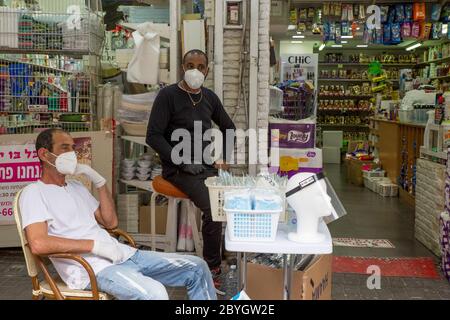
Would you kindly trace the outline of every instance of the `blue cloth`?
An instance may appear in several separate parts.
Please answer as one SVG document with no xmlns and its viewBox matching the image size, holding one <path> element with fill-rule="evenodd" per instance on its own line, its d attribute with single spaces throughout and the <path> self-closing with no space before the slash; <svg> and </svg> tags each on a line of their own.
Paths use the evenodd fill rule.
<svg viewBox="0 0 450 320">
<path fill-rule="evenodd" d="M 210 271 L 205 261 L 199 257 L 172 253 L 164 253 L 138 250 L 132 257 L 123 263 L 105 268 L 96 275 L 99 290 L 109 294 L 120 300 L 168 300 L 168 294 L 164 285 L 173 287 L 186 286 L 190 300 L 216 300 L 217 298 L 214 285 Z M 90 291 L 90 284 L 86 289 Z"/>
</svg>

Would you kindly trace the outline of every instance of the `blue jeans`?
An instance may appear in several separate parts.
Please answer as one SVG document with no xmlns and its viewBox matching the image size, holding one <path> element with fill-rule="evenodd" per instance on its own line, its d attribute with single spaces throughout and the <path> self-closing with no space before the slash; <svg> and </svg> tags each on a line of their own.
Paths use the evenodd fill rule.
<svg viewBox="0 0 450 320">
<path fill-rule="evenodd" d="M 164 285 L 175 287 L 186 286 L 190 300 L 216 300 L 217 298 L 214 285 L 210 271 L 205 261 L 197 256 L 183 255 L 172 253 L 164 253 L 138 250 L 132 257 L 123 263 L 105 268 L 96 275 L 99 290 L 109 294 L 120 300 L 168 300 L 169 297 Z"/>
</svg>

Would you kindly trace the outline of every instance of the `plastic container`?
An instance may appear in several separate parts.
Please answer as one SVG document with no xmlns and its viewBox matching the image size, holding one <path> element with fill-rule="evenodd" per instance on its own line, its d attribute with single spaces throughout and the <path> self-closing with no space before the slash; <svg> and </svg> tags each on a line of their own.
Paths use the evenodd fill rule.
<svg viewBox="0 0 450 320">
<path fill-rule="evenodd" d="M 148 123 L 146 122 L 138 122 L 122 121 L 121 124 L 124 130 L 128 135 L 135 136 L 145 136 L 146 134 Z"/>
<path fill-rule="evenodd" d="M 231 210 L 224 208 L 228 225 L 227 228 L 229 235 L 231 241 L 241 241 L 264 242 L 271 242 L 275 241 L 280 214 L 283 210 Z"/>
<path fill-rule="evenodd" d="M 208 188 L 210 201 L 210 204 L 212 216 L 212 220 L 218 222 L 227 222 L 227 217 L 223 207 L 224 205 L 224 191 L 228 190 L 241 189 L 249 189 L 245 186 L 224 186 L 216 185 L 217 177 L 210 177 L 205 180 L 205 184 Z"/>
<path fill-rule="evenodd" d="M 414 110 L 399 110 L 399 121 L 405 123 L 413 122 L 414 120 Z"/>
</svg>

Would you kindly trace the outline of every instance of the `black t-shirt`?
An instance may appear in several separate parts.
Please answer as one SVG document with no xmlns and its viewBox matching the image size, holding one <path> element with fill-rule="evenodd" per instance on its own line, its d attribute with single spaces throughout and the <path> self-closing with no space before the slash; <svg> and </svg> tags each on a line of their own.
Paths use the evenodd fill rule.
<svg viewBox="0 0 450 320">
<path fill-rule="evenodd" d="M 176 129 L 185 129 L 190 133 L 191 153 L 191 161 L 194 161 L 194 142 L 200 143 L 198 140 L 199 136 L 194 136 L 194 122 L 201 121 L 202 137 L 206 130 L 212 129 L 212 121 L 218 126 L 222 133 L 224 138 L 223 144 L 224 148 L 227 144 L 226 137 L 226 130 L 231 129 L 235 130 L 235 126 L 225 110 L 217 95 L 212 91 L 206 88 L 201 88 L 201 94 L 191 94 L 191 98 L 196 102 L 202 100 L 194 106 L 187 92 L 179 88 L 177 84 L 173 84 L 160 90 L 153 104 L 152 110 L 149 121 L 146 140 L 147 144 L 155 150 L 159 155 L 161 159 L 163 167 L 163 176 L 169 176 L 176 172 L 178 165 L 174 164 L 171 157 L 172 150 L 180 141 L 172 141 L 172 135 Z M 201 140 L 202 152 L 211 142 Z"/>
</svg>

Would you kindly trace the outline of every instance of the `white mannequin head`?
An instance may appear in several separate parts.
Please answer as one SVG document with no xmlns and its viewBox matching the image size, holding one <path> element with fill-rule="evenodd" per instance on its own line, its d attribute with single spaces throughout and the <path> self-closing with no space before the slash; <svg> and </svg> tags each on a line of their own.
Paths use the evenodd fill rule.
<svg viewBox="0 0 450 320">
<path fill-rule="evenodd" d="M 325 180 L 321 179 L 287 197 L 288 204 L 295 210 L 297 217 L 297 233 L 293 233 L 289 234 L 289 239 L 293 241 L 302 242 L 319 242 L 324 238 L 318 231 L 319 218 L 330 215 L 334 209 L 331 203 L 331 199 L 326 192 L 327 189 Z M 301 182 L 316 175 L 313 173 L 298 173 L 289 179 L 286 189 L 287 193 L 299 186 L 300 182 Z"/>
</svg>

